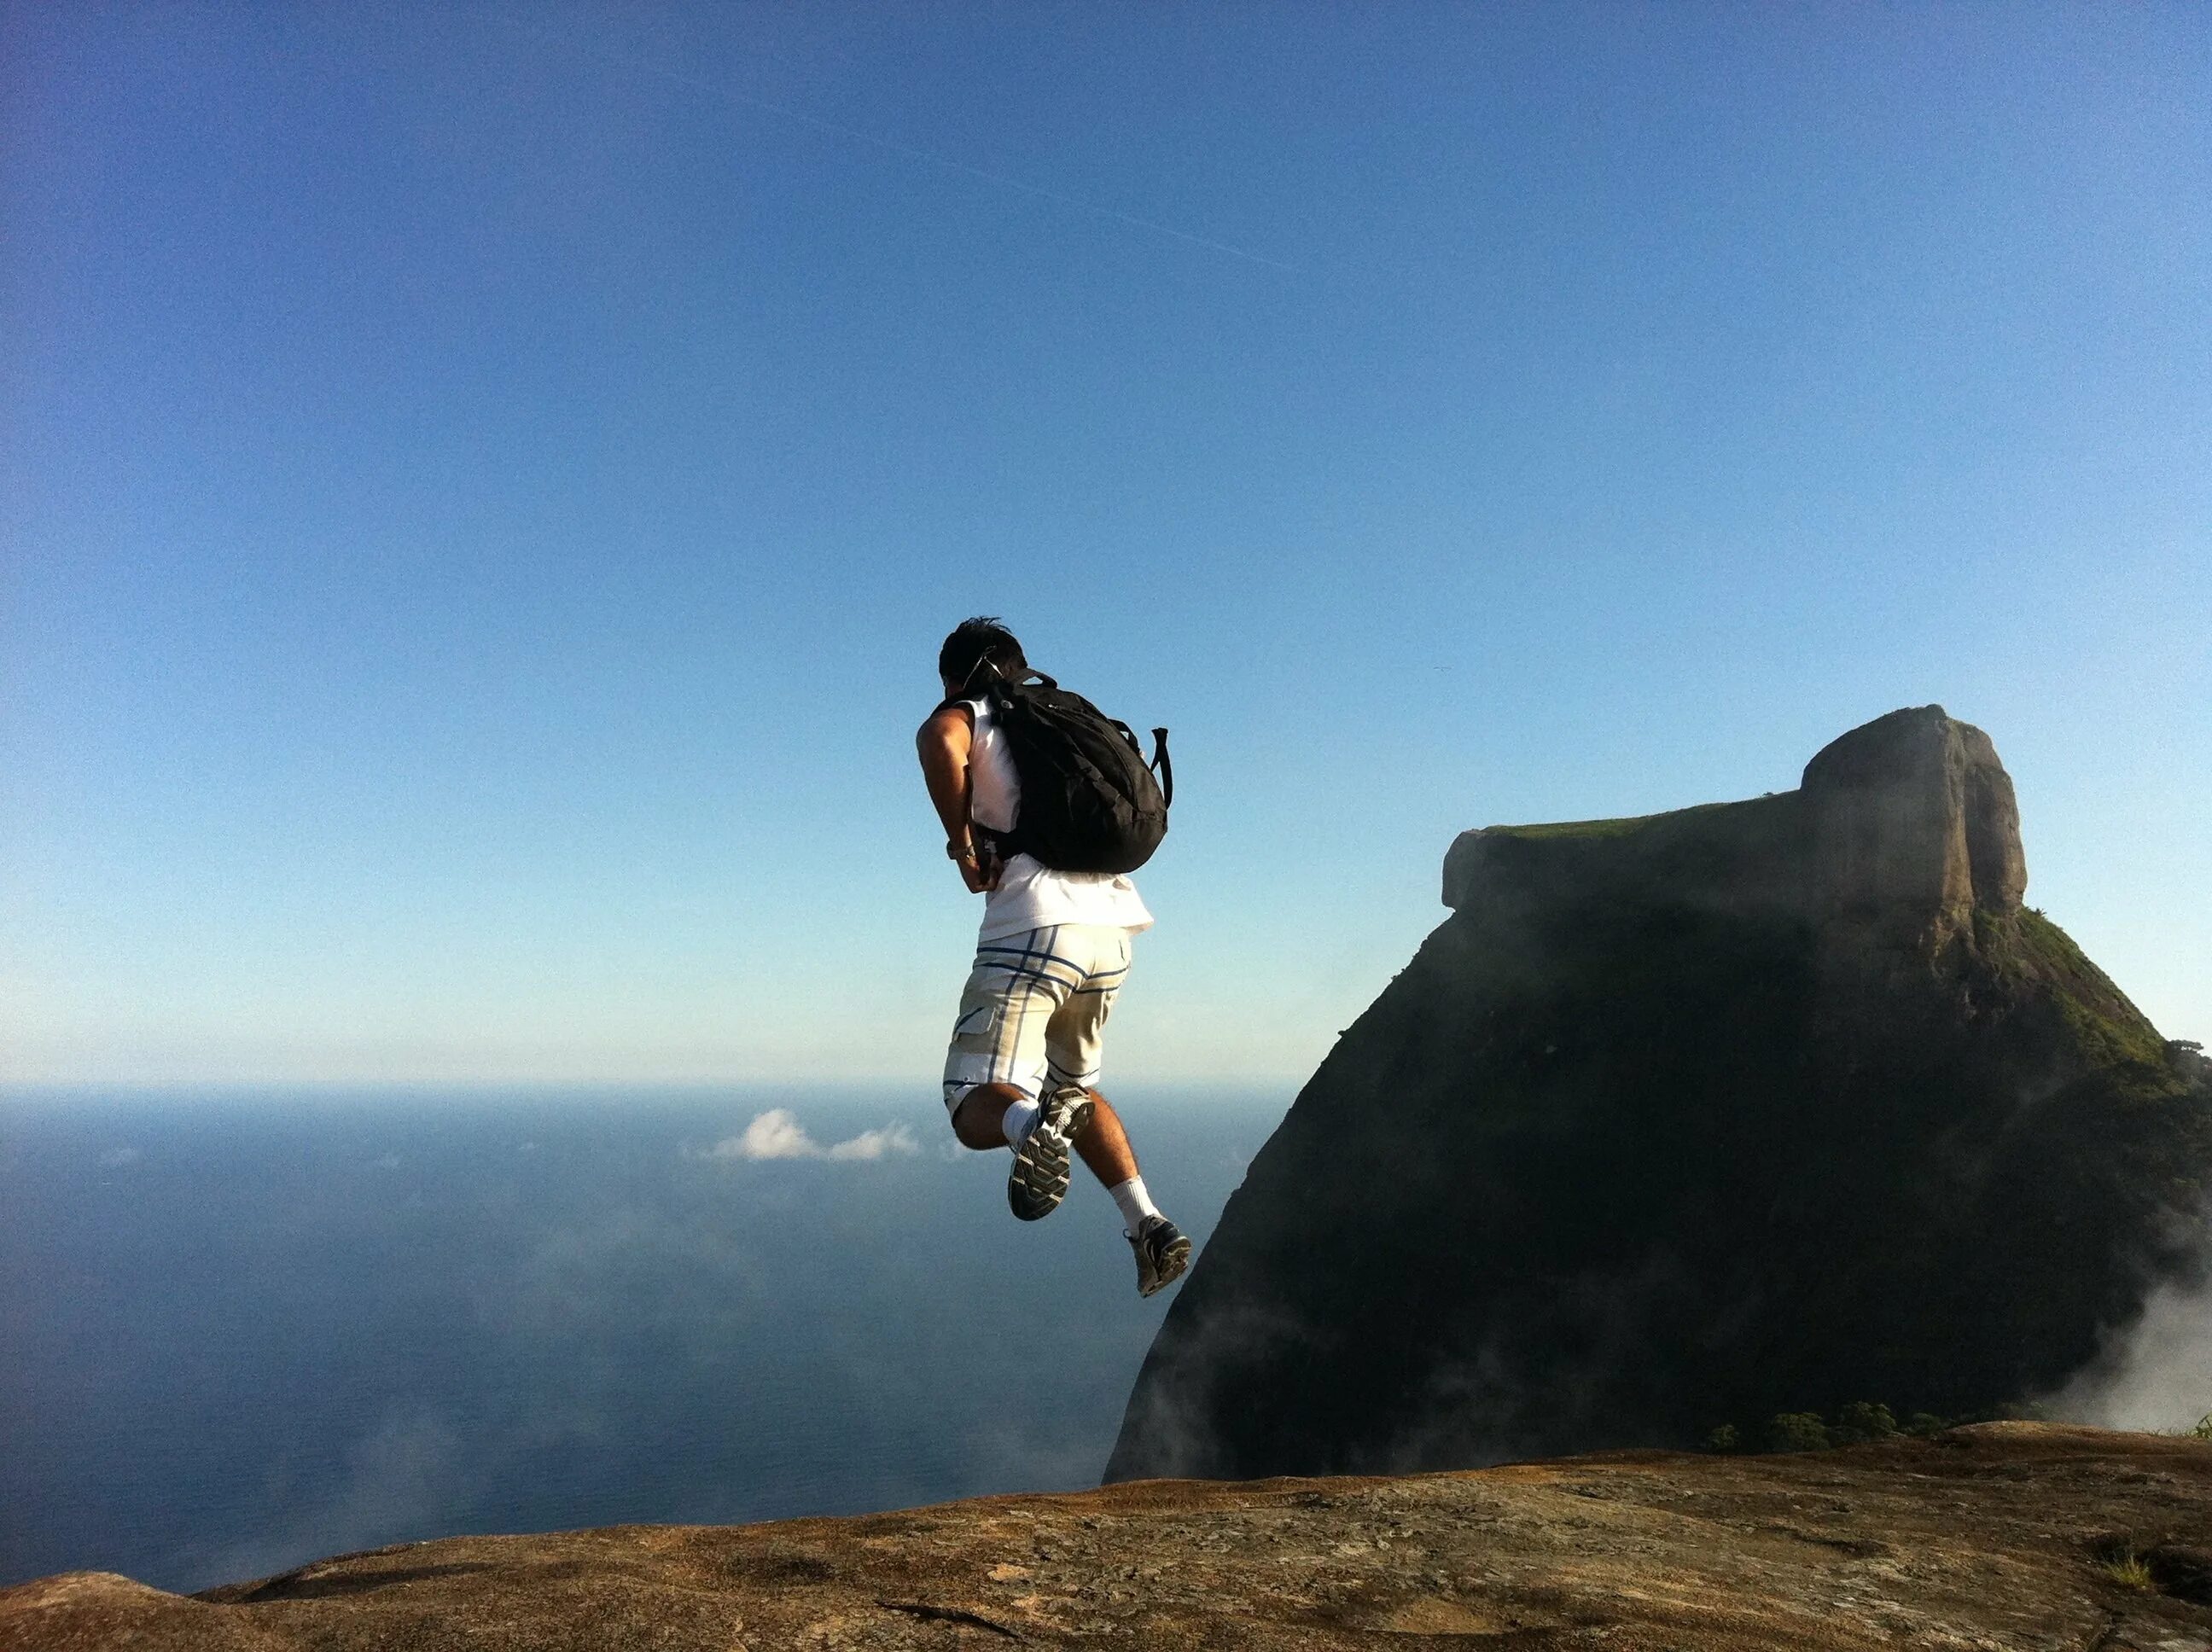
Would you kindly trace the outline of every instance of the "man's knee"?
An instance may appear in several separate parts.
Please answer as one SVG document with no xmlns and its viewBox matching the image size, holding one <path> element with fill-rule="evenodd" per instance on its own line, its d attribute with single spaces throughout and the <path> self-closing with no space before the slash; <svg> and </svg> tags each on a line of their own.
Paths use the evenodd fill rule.
<svg viewBox="0 0 2212 1652">
<path fill-rule="evenodd" d="M 980 1151 L 1003 1142 L 1003 1131 L 1000 1121 L 1004 1108 L 987 1108 L 978 1105 L 972 1091 L 959 1105 L 952 1114 L 951 1124 L 956 1139 L 965 1147 Z"/>
<path fill-rule="evenodd" d="M 954 1107 L 950 1119 L 957 1139 L 964 1145 L 979 1151 L 1006 1145 L 1003 1121 L 1006 1108 L 1024 1094 L 1017 1086 L 1003 1084 L 988 1084 L 972 1087 Z"/>
</svg>

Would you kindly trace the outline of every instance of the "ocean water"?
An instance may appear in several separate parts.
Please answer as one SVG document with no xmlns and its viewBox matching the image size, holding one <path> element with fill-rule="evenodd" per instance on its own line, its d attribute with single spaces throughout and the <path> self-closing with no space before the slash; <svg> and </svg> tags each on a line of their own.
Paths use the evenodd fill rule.
<svg viewBox="0 0 2212 1652">
<path fill-rule="evenodd" d="M 1051 1219 L 1018 1224 L 1004 1208 L 1005 1156 L 957 1149 L 928 1085 L 916 1091 L 0 1093 L 0 1585 L 69 1568 L 113 1570 L 172 1590 L 258 1576 L 325 1554 L 436 1535 L 650 1522 L 733 1521 L 896 1508 L 981 1493 L 1095 1485 L 1139 1362 L 1171 1295 L 1140 1300 L 1112 1201 L 1085 1175 Z M 1157 1200 L 1201 1245 L 1290 1093 L 1140 1093 L 1116 1095 Z M 805 1139 L 758 1125 L 752 1140 L 803 1156 L 747 1157 L 747 1126 L 779 1106 Z"/>
</svg>

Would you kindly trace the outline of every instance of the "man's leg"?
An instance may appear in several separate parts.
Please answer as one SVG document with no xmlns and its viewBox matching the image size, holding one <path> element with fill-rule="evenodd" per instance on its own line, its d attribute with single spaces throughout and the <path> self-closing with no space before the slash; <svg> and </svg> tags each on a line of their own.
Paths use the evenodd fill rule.
<svg viewBox="0 0 2212 1652">
<path fill-rule="evenodd" d="M 1045 1027 L 1080 979 L 1080 971 L 1052 954 L 1055 929 L 1048 929 L 981 943 L 963 992 L 944 1070 L 944 1094 L 957 1139 L 975 1151 L 1018 1145 L 1038 1116 Z"/>
<path fill-rule="evenodd" d="M 1014 1084 L 994 1083 L 969 1090 L 953 1113 L 951 1125 L 962 1145 L 981 1151 L 1011 1146 L 1016 1159 L 1009 1177 L 1009 1204 L 1020 1220 L 1037 1220 L 1056 1208 L 1068 1187 L 1072 1151 L 1093 1105 L 1087 1093 L 1072 1089 L 1049 1097 L 1041 1105 Z"/>
<path fill-rule="evenodd" d="M 1077 932 L 1084 951 L 1085 980 L 1052 1017 L 1045 1035 L 1046 1079 L 1048 1088 L 1083 1091 L 1091 1101 L 1089 1120 L 1073 1138 L 1073 1147 L 1091 1171 L 1124 1207 L 1125 1228 L 1133 1235 L 1143 1214 L 1157 1214 L 1144 1196 L 1137 1161 L 1117 1111 L 1093 1085 L 1100 1067 L 1103 1029 L 1130 965 L 1131 943 L 1126 930 L 1085 929 Z M 1133 1182 L 1142 1205 L 1139 1218 L 1132 1218 L 1120 1189 Z"/>
<path fill-rule="evenodd" d="M 1091 932 L 1085 938 L 1091 947 L 1085 982 L 1053 1017 L 1046 1036 L 1048 1083 L 1063 1091 L 1085 1094 L 1090 1100 L 1090 1117 L 1074 1133 L 1073 1148 L 1114 1199 L 1135 1256 L 1139 1293 L 1150 1297 L 1185 1272 L 1192 1252 L 1191 1242 L 1153 1206 L 1117 1110 L 1093 1087 L 1099 1067 L 1103 1028 L 1129 966 L 1131 948 L 1127 931 Z"/>
<path fill-rule="evenodd" d="M 969 1090 L 951 1119 L 957 1139 L 965 1146 L 981 1151 L 1009 1145 L 1003 1121 L 1008 1107 L 1029 1099 L 1018 1085 L 1005 1083 L 981 1084 Z"/>
<path fill-rule="evenodd" d="M 1119 1115 L 1100 1091 L 1091 1090 L 1092 1107 L 1090 1122 L 1075 1136 L 1074 1145 L 1079 1154 L 1113 1198 L 1122 1216 L 1126 1236 L 1134 1241 L 1143 1233 L 1147 1220 L 1164 1219 L 1151 1200 Z"/>
<path fill-rule="evenodd" d="M 1094 1089 L 1089 1091 L 1094 1104 L 1089 1123 L 1074 1139 L 1077 1151 L 1103 1187 L 1111 1189 L 1139 1175 L 1138 1163 L 1117 1113 L 1102 1093 Z"/>
<path fill-rule="evenodd" d="M 980 941 L 947 1055 L 944 1089 L 957 1139 L 977 1151 L 1009 1145 L 1015 1155 L 1006 1183 L 1010 1209 L 1019 1220 L 1037 1220 L 1054 1211 L 1067 1190 L 1074 1156 L 1073 1139 L 1086 1124 L 1092 1103 L 1085 1089 L 1061 1084 L 1045 1084 L 1050 1027 L 1089 976 L 1080 932 L 1071 957 L 1063 943 L 1072 926 L 1050 926 L 1022 934 Z"/>
<path fill-rule="evenodd" d="M 1076 1151 L 1115 1200 L 1121 1216 L 1125 1232 L 1136 1255 L 1139 1293 L 1150 1297 L 1186 1271 L 1192 1250 L 1191 1242 L 1153 1206 L 1118 1114 L 1100 1092 L 1091 1090 L 1091 1119 L 1075 1138 Z"/>
</svg>

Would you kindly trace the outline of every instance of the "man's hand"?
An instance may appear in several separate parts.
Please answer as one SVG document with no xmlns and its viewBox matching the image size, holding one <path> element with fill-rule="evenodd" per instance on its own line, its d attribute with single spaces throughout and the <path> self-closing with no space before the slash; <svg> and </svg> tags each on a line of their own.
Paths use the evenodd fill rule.
<svg viewBox="0 0 2212 1652">
<path fill-rule="evenodd" d="M 987 844 L 978 841 L 972 846 L 969 856 L 955 860 L 967 888 L 972 893 L 983 893 L 996 889 L 1004 868 Z"/>
</svg>

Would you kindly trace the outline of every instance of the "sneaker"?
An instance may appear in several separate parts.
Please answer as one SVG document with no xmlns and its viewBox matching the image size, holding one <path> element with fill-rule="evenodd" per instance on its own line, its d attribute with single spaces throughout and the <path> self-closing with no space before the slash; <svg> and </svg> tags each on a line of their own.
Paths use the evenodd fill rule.
<svg viewBox="0 0 2212 1652">
<path fill-rule="evenodd" d="M 1191 1241 L 1164 1216 L 1154 1215 L 1145 1218 L 1137 1234 L 1128 1238 L 1136 1259 L 1139 1292 L 1143 1297 L 1156 1294 L 1186 1272 L 1193 1249 Z"/>
<path fill-rule="evenodd" d="M 1055 1091 L 1043 1101 L 1038 1119 L 1016 1153 L 1007 1184 L 1009 1205 L 1015 1218 L 1030 1222 L 1046 1217 L 1056 1208 L 1069 1188 L 1071 1153 L 1073 1139 L 1089 1121 L 1093 1106 L 1087 1092 L 1073 1087 Z"/>
</svg>

